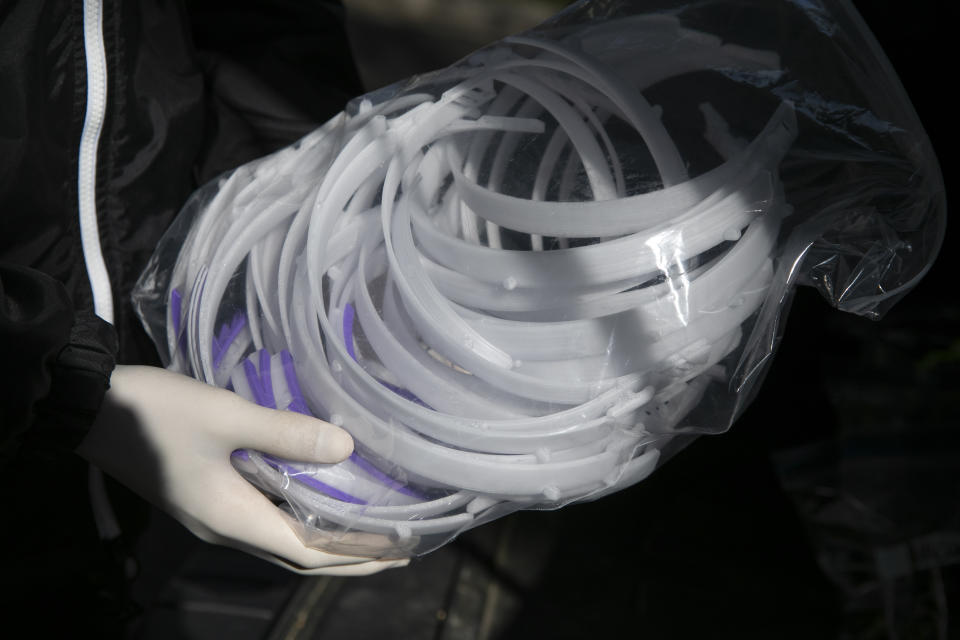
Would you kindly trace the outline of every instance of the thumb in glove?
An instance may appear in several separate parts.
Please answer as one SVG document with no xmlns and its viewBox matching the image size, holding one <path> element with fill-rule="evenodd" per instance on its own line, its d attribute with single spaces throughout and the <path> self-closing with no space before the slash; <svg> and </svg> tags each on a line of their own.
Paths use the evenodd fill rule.
<svg viewBox="0 0 960 640">
<path fill-rule="evenodd" d="M 345 459 L 353 451 L 353 441 L 347 432 L 326 422 L 297 413 L 262 408 L 233 393 L 160 368 L 120 365 L 115 369 L 100 413 L 78 450 L 79 454 L 149 501 L 162 508 L 204 541 L 235 547 L 297 572 L 333 575 L 363 575 L 408 563 L 328 553 L 304 546 L 291 528 L 294 520 L 240 476 L 230 463 L 231 451 L 246 447 L 282 457 L 311 462 L 334 463 Z"/>
</svg>

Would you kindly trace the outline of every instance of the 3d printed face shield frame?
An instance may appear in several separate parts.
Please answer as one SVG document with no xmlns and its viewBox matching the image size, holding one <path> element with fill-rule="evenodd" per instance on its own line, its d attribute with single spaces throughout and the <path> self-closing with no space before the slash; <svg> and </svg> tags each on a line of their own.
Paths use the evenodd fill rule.
<svg viewBox="0 0 960 640">
<path fill-rule="evenodd" d="M 350 429 L 359 453 L 339 466 L 302 465 L 249 452 L 235 461 L 255 483 L 287 498 L 311 525 L 331 531 L 350 529 L 402 539 L 460 531 L 503 502 L 520 507 L 600 495 L 640 480 L 654 468 L 662 445 L 722 370 L 717 365 L 740 343 L 742 327 L 762 304 L 772 273 L 771 257 L 781 217 L 787 213 L 776 169 L 797 133 L 793 109 L 782 103 L 752 143 L 740 144 L 717 124 L 719 115 L 704 105 L 714 150 L 724 161 L 690 180 L 682 156 L 654 109 L 639 92 L 655 81 L 713 66 L 716 60 L 744 69 L 775 68 L 775 55 L 722 45 L 718 39 L 677 28 L 676 56 L 626 82 L 575 45 L 518 38 L 479 57 L 438 99 L 430 92 L 400 96 L 336 119 L 294 146 L 227 177 L 188 236 L 174 270 L 167 327 L 173 366 L 270 406 L 314 413 Z M 607 124 L 628 125 L 644 142 L 664 188 L 639 194 L 631 190 Z M 511 161 L 531 136 L 546 137 L 528 197 L 503 192 Z M 530 249 L 504 247 L 518 237 L 527 238 Z M 240 290 L 246 308 L 224 306 Z M 583 202 L 558 201 L 586 192 Z M 544 251 L 545 237 L 560 247 Z"/>
</svg>

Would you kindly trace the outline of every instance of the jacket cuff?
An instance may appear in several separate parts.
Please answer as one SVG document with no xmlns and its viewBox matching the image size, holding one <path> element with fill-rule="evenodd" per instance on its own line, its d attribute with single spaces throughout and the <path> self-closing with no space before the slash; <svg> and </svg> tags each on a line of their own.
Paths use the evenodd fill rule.
<svg viewBox="0 0 960 640">
<path fill-rule="evenodd" d="M 110 376 L 115 367 L 118 350 L 118 338 L 114 327 L 91 312 L 78 312 L 71 330 L 69 341 L 60 351 L 52 367 L 50 392 L 46 398 L 39 403 L 37 426 L 43 437 L 55 435 L 55 441 L 73 450 L 80 444 L 97 415 L 109 385 Z"/>
</svg>

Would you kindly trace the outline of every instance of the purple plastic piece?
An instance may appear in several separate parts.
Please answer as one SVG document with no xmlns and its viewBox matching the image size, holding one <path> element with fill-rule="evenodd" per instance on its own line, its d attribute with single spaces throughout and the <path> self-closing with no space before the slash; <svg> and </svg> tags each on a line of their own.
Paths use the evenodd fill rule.
<svg viewBox="0 0 960 640">
<path fill-rule="evenodd" d="M 288 410 L 311 416 L 313 415 L 309 409 L 306 403 L 296 375 L 295 366 L 292 356 L 287 350 L 280 351 L 281 362 L 283 367 L 285 379 L 293 401 L 287 406 Z"/>
<path fill-rule="evenodd" d="M 343 328 L 345 345 L 349 355 L 356 361 L 357 360 L 353 345 L 353 327 L 355 315 L 355 310 L 351 304 L 347 303 L 344 308 L 344 317 Z M 433 409 L 414 394 L 408 390 L 389 383 L 383 380 L 377 379 L 378 382 L 393 392 L 407 400 L 414 402 L 424 407 L 432 410 Z"/>
<path fill-rule="evenodd" d="M 349 355 L 356 361 L 357 359 L 354 348 L 353 329 L 355 315 L 355 311 L 352 305 L 347 303 L 344 308 L 343 326 L 345 346 Z"/>
<path fill-rule="evenodd" d="M 249 453 L 244 449 L 237 449 L 232 452 L 231 455 L 232 458 L 236 458 L 245 461 L 250 461 Z"/>
<path fill-rule="evenodd" d="M 263 349 L 258 352 L 257 366 L 248 358 L 243 361 L 244 372 L 256 403 L 267 408 L 277 408 L 272 383 L 269 351 Z M 285 472 L 302 484 L 343 502 L 365 505 L 367 502 L 324 483 L 308 473 L 290 465 L 275 457 L 263 453 L 263 457 L 272 467 Z M 296 373 L 293 358 L 287 350 L 282 350 L 280 354 L 285 380 L 292 399 L 286 409 L 307 415 L 312 415 L 306 404 Z M 360 468 L 390 489 L 417 499 L 426 498 L 398 480 L 387 475 L 354 451 L 349 458 Z M 228 327 L 224 324 L 215 343 L 215 349 L 221 349 L 220 357 L 245 324 L 245 318 L 239 313 Z M 345 337 L 351 357 L 356 358 L 352 345 L 352 331 L 354 312 L 352 305 L 347 305 L 345 312 Z M 405 398 L 426 406 L 422 401 L 408 391 L 381 381 L 387 387 Z M 232 455 L 245 460 L 250 459 L 245 451 L 237 450 Z"/>
<path fill-rule="evenodd" d="M 179 335 L 181 322 L 182 297 L 178 289 L 174 288 L 171 293 L 171 297 L 170 304 L 174 330 L 175 334 Z"/>
<path fill-rule="evenodd" d="M 269 353 L 265 350 L 259 351 L 259 364 L 260 370 L 258 375 L 257 367 L 248 359 L 244 360 L 243 365 L 244 371 L 249 385 L 254 396 L 254 401 L 258 404 L 265 407 L 275 409 L 277 408 L 273 391 L 270 370 L 270 358 Z"/>
<path fill-rule="evenodd" d="M 354 504 L 364 505 L 368 504 L 367 502 L 320 481 L 308 473 L 298 469 L 283 461 L 267 454 L 262 454 L 264 460 L 273 467 L 286 473 L 299 482 L 331 497 L 338 500 Z"/>
<path fill-rule="evenodd" d="M 263 387 L 265 394 L 268 393 L 271 401 L 271 407 L 274 408 L 276 404 L 274 398 L 272 382 L 271 355 L 267 350 L 261 349 L 258 354 L 258 367 Z"/>
<path fill-rule="evenodd" d="M 397 386 L 382 380 L 378 380 L 379 383 L 401 397 L 433 411 L 433 408 L 428 405 L 417 396 L 408 390 Z"/>
<path fill-rule="evenodd" d="M 355 451 L 350 455 L 350 460 L 354 462 L 357 466 L 389 488 L 414 498 L 423 500 L 427 498 L 419 493 L 411 489 L 405 484 L 398 480 L 387 475 Z"/>
<path fill-rule="evenodd" d="M 287 350 L 282 350 L 280 355 L 288 388 L 293 399 L 287 409 L 307 415 L 312 415 L 307 406 L 295 372 L 295 366 L 292 356 Z M 353 462 L 367 473 L 391 489 L 396 490 L 409 496 L 420 499 L 425 499 L 422 495 L 418 494 L 396 479 L 387 475 L 354 451 L 350 457 Z"/>
<path fill-rule="evenodd" d="M 214 359 L 214 366 L 219 367 L 229 347 L 246 325 L 246 318 L 242 313 L 238 312 L 233 318 L 230 323 L 221 325 L 218 335 L 214 337 L 212 346 Z"/>
<path fill-rule="evenodd" d="M 418 499 L 426 499 L 423 495 L 416 492 L 400 481 L 387 475 L 355 452 L 349 458 L 366 472 L 391 489 Z M 349 355 L 356 361 L 357 360 L 353 344 L 353 328 L 355 316 L 355 311 L 353 305 L 348 303 L 344 306 L 343 327 L 345 345 Z M 430 409 L 428 405 L 408 390 L 378 379 L 379 383 L 398 395 L 408 400 Z"/>
</svg>

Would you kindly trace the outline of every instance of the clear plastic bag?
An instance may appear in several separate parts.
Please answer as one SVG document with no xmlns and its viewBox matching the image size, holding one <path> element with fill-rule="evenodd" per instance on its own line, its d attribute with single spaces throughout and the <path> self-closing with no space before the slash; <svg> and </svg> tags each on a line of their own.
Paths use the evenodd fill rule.
<svg viewBox="0 0 960 640">
<path fill-rule="evenodd" d="M 942 242 L 946 213 L 941 177 L 930 144 L 887 60 L 849 2 L 770 0 L 679 2 L 579 2 L 538 28 L 488 46 L 451 67 L 373 92 L 350 103 L 343 113 L 292 146 L 237 169 L 196 192 L 164 238 L 133 294 L 136 307 L 169 368 L 233 390 L 265 406 L 308 413 L 343 426 L 356 439 L 355 455 L 339 465 L 304 464 L 246 450 L 233 455 L 237 470 L 296 514 L 304 543 L 329 550 L 373 556 L 424 553 L 444 544 L 459 532 L 518 509 L 549 508 L 597 498 L 640 481 L 695 435 L 726 431 L 756 391 L 779 339 L 793 286 L 814 285 L 839 309 L 877 318 L 924 275 Z"/>
</svg>

